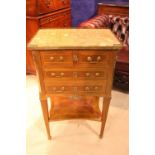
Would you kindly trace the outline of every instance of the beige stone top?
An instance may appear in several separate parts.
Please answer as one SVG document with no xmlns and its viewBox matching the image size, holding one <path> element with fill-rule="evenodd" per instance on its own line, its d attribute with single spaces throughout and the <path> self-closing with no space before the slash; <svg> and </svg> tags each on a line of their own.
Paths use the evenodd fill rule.
<svg viewBox="0 0 155 155">
<path fill-rule="evenodd" d="M 28 47 L 32 50 L 43 50 L 62 49 L 119 49 L 123 46 L 122 45 L 111 31 L 110 29 L 40 29 L 32 39 L 28 45 Z"/>
</svg>

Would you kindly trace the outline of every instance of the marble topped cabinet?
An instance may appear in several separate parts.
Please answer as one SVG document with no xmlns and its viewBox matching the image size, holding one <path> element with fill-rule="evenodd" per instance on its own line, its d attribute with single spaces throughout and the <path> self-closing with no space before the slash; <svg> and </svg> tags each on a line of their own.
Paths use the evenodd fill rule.
<svg viewBox="0 0 155 155">
<path fill-rule="evenodd" d="M 113 74 L 116 60 L 116 56 L 117 52 L 121 49 L 122 45 L 121 44 L 114 35 L 109 29 L 43 29 L 38 31 L 36 35 L 32 39 L 28 46 L 33 52 L 32 52 L 36 67 L 40 89 L 40 99 L 44 118 L 48 136 L 49 140 L 51 137 L 49 126 L 50 121 L 53 121 L 69 119 L 86 119 L 93 120 L 101 122 L 101 127 L 100 136 L 102 138 L 106 120 L 111 97 L 111 93 L 113 78 Z M 104 97 L 103 105 L 101 111 L 99 108 L 99 97 Z M 47 102 L 47 97 L 50 97 L 52 104 L 51 109 L 48 109 Z"/>
</svg>

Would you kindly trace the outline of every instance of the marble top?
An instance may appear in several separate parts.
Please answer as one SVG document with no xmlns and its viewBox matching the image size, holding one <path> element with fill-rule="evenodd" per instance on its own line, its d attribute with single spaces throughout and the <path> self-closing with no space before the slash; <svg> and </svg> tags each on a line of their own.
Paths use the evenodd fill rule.
<svg viewBox="0 0 155 155">
<path fill-rule="evenodd" d="M 28 45 L 28 47 L 32 50 L 43 50 L 62 49 L 119 49 L 117 50 L 121 49 L 122 45 L 111 31 L 110 29 L 40 29 L 32 39 Z"/>
</svg>

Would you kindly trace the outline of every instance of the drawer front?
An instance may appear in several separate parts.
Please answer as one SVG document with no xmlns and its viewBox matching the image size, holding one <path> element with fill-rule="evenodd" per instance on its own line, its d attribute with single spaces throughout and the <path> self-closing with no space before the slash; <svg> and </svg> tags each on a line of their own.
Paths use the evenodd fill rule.
<svg viewBox="0 0 155 155">
<path fill-rule="evenodd" d="M 104 53 L 100 51 L 90 51 L 92 52 L 86 51 L 79 51 L 78 54 L 78 64 L 81 65 L 86 65 L 86 66 L 90 65 L 90 67 L 97 66 L 99 67 L 100 66 L 106 65 L 107 64 L 109 60 L 109 56 L 108 53 L 104 52 L 106 53 Z"/>
<path fill-rule="evenodd" d="M 39 0 L 39 7 L 38 5 L 39 9 L 39 14 L 43 14 L 53 11 L 68 7 L 70 7 L 70 0 Z"/>
<path fill-rule="evenodd" d="M 42 64 L 43 64 L 43 68 L 51 68 L 60 66 L 60 67 L 64 66 L 62 67 L 68 67 L 66 66 L 71 67 L 73 65 L 72 56 L 72 52 L 70 51 L 66 51 L 62 52 L 61 50 L 61 52 L 57 51 L 52 51 L 48 52 L 40 52 Z"/>
<path fill-rule="evenodd" d="M 44 77 L 50 80 L 51 79 L 59 79 L 63 80 L 63 79 L 65 80 L 69 78 L 72 79 L 77 80 L 81 79 L 90 80 L 98 80 L 107 79 L 107 73 L 105 69 L 104 68 L 101 72 L 101 70 L 97 71 L 99 70 L 93 71 L 89 70 L 81 71 L 71 70 L 65 71 L 67 70 L 62 70 L 60 69 L 59 71 L 57 70 L 44 71 Z"/>
<path fill-rule="evenodd" d="M 73 82 L 67 81 L 69 82 L 63 83 L 59 82 L 58 84 L 46 84 L 45 88 L 47 93 L 58 94 L 62 94 L 79 95 L 100 95 L 105 93 L 106 87 L 106 81 L 103 81 L 102 84 L 98 83 L 88 83 L 84 82 L 80 83 L 82 84 Z"/>
<path fill-rule="evenodd" d="M 43 28 L 57 28 L 66 27 L 70 27 L 71 25 L 71 16 L 70 11 L 64 11 L 66 12 L 56 14 L 43 18 L 40 19 L 40 27 Z"/>
</svg>

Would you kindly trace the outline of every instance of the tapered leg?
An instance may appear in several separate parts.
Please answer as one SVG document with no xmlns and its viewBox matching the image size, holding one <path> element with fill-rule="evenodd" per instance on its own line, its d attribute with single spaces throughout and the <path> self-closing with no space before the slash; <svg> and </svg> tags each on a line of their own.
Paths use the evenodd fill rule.
<svg viewBox="0 0 155 155">
<path fill-rule="evenodd" d="M 40 99 L 42 108 L 43 115 L 46 128 L 48 138 L 50 141 L 51 138 L 49 124 L 49 117 L 48 110 L 47 99 L 43 98 L 45 99 Z"/>
<path fill-rule="evenodd" d="M 101 139 L 103 136 L 103 134 L 104 130 L 107 117 L 109 106 L 111 98 L 112 97 L 105 97 L 103 102 L 102 109 L 102 113 L 101 124 L 100 137 Z"/>
</svg>

